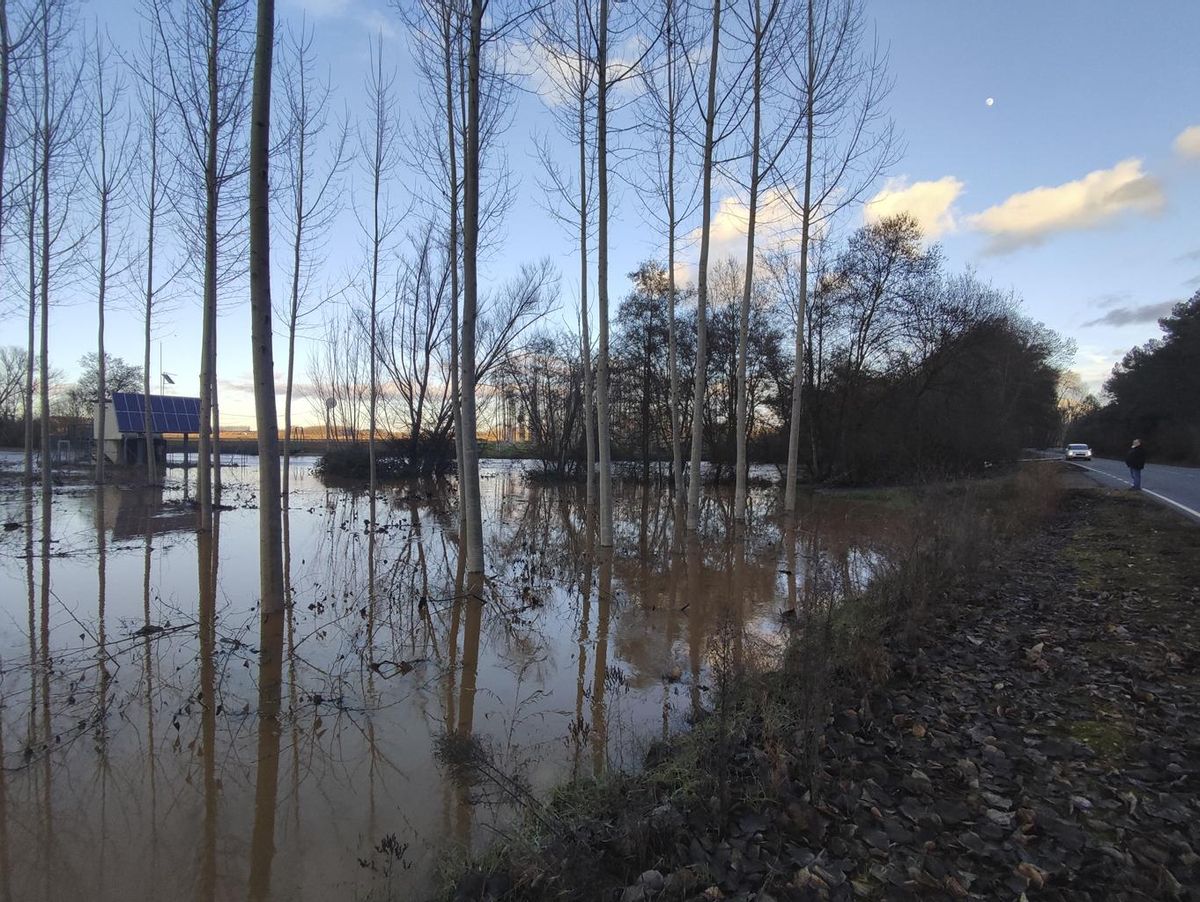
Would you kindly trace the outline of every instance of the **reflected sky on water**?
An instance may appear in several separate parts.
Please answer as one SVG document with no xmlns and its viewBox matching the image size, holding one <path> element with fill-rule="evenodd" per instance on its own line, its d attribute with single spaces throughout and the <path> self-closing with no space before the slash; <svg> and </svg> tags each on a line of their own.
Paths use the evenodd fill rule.
<svg viewBox="0 0 1200 902">
<path fill-rule="evenodd" d="M 618 483 L 616 549 L 606 553 L 594 543 L 579 485 L 542 486 L 527 479 L 521 462 L 485 461 L 482 475 L 487 575 L 473 592 L 459 566 L 453 483 L 407 482 L 382 490 L 373 507 L 365 492 L 325 485 L 310 473 L 312 460 L 294 460 L 286 528 L 291 607 L 286 617 L 261 628 L 257 605 L 257 476 L 253 459 L 224 468 L 224 505 L 211 535 L 198 535 L 178 468 L 165 488 L 57 486 L 50 509 L 9 477 L 0 491 L 0 676 L 0 900 L 186 898 L 308 900 L 407 897 L 428 892 L 440 860 L 481 846 L 516 815 L 492 786 L 459 780 L 434 758 L 435 742 L 446 733 L 478 737 L 497 767 L 541 792 L 565 778 L 636 765 L 649 742 L 686 725 L 692 712 L 707 704 L 709 670 L 718 634 L 768 659 L 782 640 L 791 609 L 840 597 L 863 588 L 906 530 L 902 512 L 865 498 L 815 495 L 786 533 L 773 515 L 773 488 L 754 489 L 748 526 L 739 540 L 726 541 L 733 493 L 706 489 L 702 532 L 676 555 L 672 502 L 662 487 Z"/>
</svg>

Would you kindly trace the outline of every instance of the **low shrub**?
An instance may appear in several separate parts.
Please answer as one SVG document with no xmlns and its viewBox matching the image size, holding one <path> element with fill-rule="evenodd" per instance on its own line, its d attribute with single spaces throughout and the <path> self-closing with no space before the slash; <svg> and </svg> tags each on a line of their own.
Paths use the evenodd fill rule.
<svg viewBox="0 0 1200 902">
<path fill-rule="evenodd" d="M 423 438 L 416 442 L 406 439 L 390 439 L 379 441 L 376 446 L 376 473 L 379 480 L 387 480 L 423 476 L 438 476 L 453 472 L 456 464 L 452 440 L 448 437 L 440 438 Z M 319 476 L 364 481 L 369 479 L 369 449 L 365 443 L 336 445 L 321 456 L 314 469 Z"/>
</svg>

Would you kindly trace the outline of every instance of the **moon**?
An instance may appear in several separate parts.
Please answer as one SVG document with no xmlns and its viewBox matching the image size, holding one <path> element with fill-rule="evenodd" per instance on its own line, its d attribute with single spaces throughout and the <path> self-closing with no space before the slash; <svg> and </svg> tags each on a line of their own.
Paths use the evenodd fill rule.
<svg viewBox="0 0 1200 902">
<path fill-rule="evenodd" d="M 993 106 L 995 101 L 993 97 L 988 97 L 985 102 L 988 107 L 989 107 Z"/>
</svg>

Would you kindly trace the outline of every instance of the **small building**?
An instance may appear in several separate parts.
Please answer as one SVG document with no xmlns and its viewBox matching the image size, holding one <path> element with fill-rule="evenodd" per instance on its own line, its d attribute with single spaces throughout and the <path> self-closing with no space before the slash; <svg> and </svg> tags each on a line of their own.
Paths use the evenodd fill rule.
<svg viewBox="0 0 1200 902">
<path fill-rule="evenodd" d="M 93 424 L 93 436 L 98 446 L 102 446 L 107 460 L 117 465 L 133 465 L 146 463 L 145 394 L 114 392 L 106 403 L 105 428 L 102 442 L 98 417 Z M 150 395 L 151 418 L 151 439 L 156 460 L 166 463 L 166 446 L 165 435 L 183 435 L 186 447 L 187 436 L 199 433 L 199 399 L 161 395 Z"/>
</svg>

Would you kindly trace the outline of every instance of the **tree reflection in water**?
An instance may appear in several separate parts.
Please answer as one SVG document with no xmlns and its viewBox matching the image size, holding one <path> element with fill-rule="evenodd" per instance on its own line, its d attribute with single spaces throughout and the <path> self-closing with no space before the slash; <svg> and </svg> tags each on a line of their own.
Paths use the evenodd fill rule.
<svg viewBox="0 0 1200 902">
<path fill-rule="evenodd" d="M 829 604 L 863 586 L 907 527 L 893 512 L 865 501 L 816 498 L 787 529 L 772 516 L 770 490 L 753 496 L 747 529 L 731 544 L 724 540 L 732 509 L 722 491 L 706 492 L 699 533 L 686 536 L 665 485 L 619 485 L 615 550 L 599 549 L 580 486 L 532 484 L 516 464 L 490 463 L 483 478 L 488 571 L 470 584 L 460 560 L 457 511 L 451 487 L 437 482 L 401 483 L 372 499 L 357 490 L 318 483 L 296 459 L 284 527 L 287 613 L 264 620 L 258 609 L 254 462 L 226 473 L 223 511 L 200 533 L 179 480 L 162 489 L 69 487 L 42 505 L 40 525 L 31 490 L 0 486 L 0 514 L 24 527 L 6 535 L 0 562 L 0 899 L 192 897 L 302 900 L 390 891 L 419 894 L 449 845 L 476 846 L 513 817 L 516 788 L 540 794 L 561 779 L 637 765 L 648 742 L 682 728 L 712 703 L 709 688 L 718 632 L 725 630 L 738 658 L 768 655 L 779 648 L 784 611 Z M 434 756 L 442 735 L 470 737 L 509 782 L 502 793 L 483 780 L 457 779 Z"/>
</svg>

